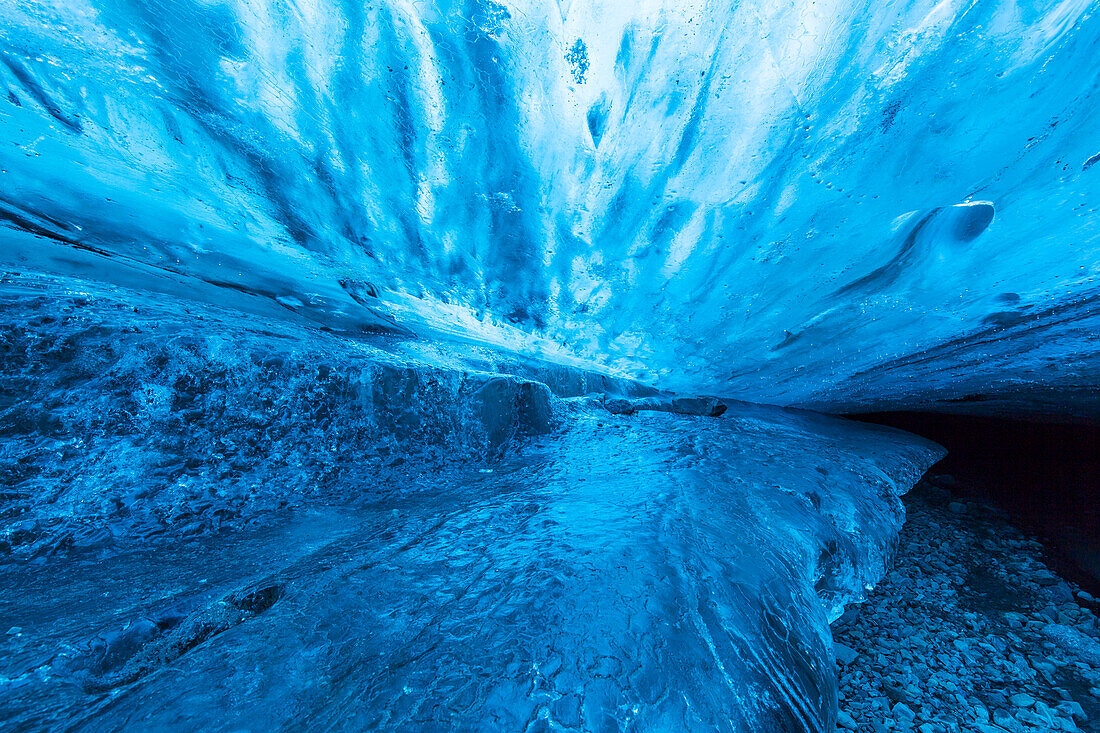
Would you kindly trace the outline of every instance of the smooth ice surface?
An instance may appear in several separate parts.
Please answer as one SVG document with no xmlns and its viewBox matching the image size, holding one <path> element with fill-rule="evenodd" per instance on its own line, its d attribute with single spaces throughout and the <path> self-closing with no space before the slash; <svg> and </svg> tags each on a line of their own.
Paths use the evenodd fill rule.
<svg viewBox="0 0 1100 733">
<path fill-rule="evenodd" d="M 730 402 L 717 418 L 712 400 L 670 400 L 632 385 L 560 370 L 539 371 L 513 363 L 465 349 L 454 358 L 393 337 L 356 342 L 317 329 L 148 295 L 47 278 L 9 278 L 0 284 L 0 464 L 4 531 L 0 564 L 0 728 L 85 730 L 160 729 L 641 730 L 832 731 L 837 695 L 828 620 L 881 577 L 904 513 L 898 497 L 943 450 L 907 433 L 803 412 Z"/>
<path fill-rule="evenodd" d="M 0 0 L 0 260 L 8 267 L 80 274 L 184 294 L 226 288 L 255 309 L 277 309 L 353 332 L 381 328 L 452 333 L 514 349 L 581 358 L 664 387 L 831 410 L 929 405 L 973 411 L 1032 409 L 1096 415 L 1100 159 L 1100 14 L 1091 0 L 995 2 L 806 0 L 721 5 L 693 0 L 342 2 L 320 0 Z"/>
</svg>

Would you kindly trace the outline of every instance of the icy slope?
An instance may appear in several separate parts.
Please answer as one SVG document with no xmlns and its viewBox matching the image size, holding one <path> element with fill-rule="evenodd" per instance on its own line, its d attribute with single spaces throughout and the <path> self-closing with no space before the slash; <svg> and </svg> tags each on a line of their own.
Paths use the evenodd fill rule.
<svg viewBox="0 0 1100 733">
<path fill-rule="evenodd" d="M 685 0 L 354 2 L 254 0 L 2 0 L 0 15 L 0 264 L 21 269 L 71 273 L 183 292 L 201 281 L 351 332 L 382 328 L 457 333 L 515 349 L 575 353 L 629 375 L 683 389 L 834 409 L 938 403 L 972 410 L 1032 408 L 1096 412 L 1095 402 L 1072 404 L 1097 384 L 1096 320 L 1100 259 L 1098 102 L 1100 15 L 1090 0 L 998 2 L 829 0 L 727 4 Z"/>
<path fill-rule="evenodd" d="M 904 513 L 898 498 L 942 452 L 936 445 L 898 431 L 800 412 L 729 402 L 723 415 L 705 400 L 673 402 L 623 383 L 561 371 L 542 371 L 549 384 L 529 379 L 530 367 L 464 349 L 458 357 L 388 337 L 357 343 L 304 326 L 128 292 L 45 278 L 18 278 L 0 284 L 5 321 L 0 336 L 0 470 L 4 478 L 0 564 L 0 726 L 6 729 L 232 729 L 547 730 L 832 731 L 837 698 L 828 620 L 881 577 Z"/>
</svg>

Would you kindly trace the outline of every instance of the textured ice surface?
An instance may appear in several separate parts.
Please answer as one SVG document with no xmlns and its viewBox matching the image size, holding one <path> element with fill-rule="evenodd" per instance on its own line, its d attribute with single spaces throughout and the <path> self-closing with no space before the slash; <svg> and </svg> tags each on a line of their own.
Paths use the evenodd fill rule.
<svg viewBox="0 0 1100 733">
<path fill-rule="evenodd" d="M 0 258 L 11 268 L 72 272 L 186 292 L 205 282 L 340 329 L 401 328 L 457 332 L 513 348 L 564 349 L 627 374 L 687 390 L 838 409 L 926 404 L 982 410 L 1054 407 L 1057 411 L 1095 412 L 1098 253 L 1100 14 L 1091 0 L 1001 2 L 804 0 L 720 5 L 690 0 L 352 2 L 255 0 L 1 0 L 0 19 Z"/>
<path fill-rule="evenodd" d="M 943 451 L 902 432 L 791 410 L 728 402 L 718 418 L 713 400 L 672 400 L 621 382 L 501 360 L 466 348 L 455 358 L 391 336 L 358 343 L 305 326 L 69 281 L 11 277 L 0 286 L 0 404 L 3 534 L 0 540 L 0 721 L 5 728 L 158 729 L 388 728 L 464 730 L 546 728 L 770 731 L 831 731 L 837 698 L 828 620 L 882 574 L 904 513 L 898 498 Z"/>
</svg>

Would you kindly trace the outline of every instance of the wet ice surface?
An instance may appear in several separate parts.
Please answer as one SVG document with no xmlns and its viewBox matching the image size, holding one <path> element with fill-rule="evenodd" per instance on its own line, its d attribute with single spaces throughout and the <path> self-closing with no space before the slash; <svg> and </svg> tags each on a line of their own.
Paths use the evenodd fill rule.
<svg viewBox="0 0 1100 733">
<path fill-rule="evenodd" d="M 803 413 L 732 403 L 721 417 L 660 412 L 611 413 L 598 395 L 564 398 L 511 386 L 535 383 L 405 362 L 401 381 L 381 367 L 383 352 L 289 325 L 239 319 L 191 306 L 186 311 L 127 293 L 84 293 L 36 280 L 5 289 L 3 437 L 0 458 L 11 487 L 5 495 L 0 700 L 5 726 L 94 730 L 145 727 L 268 729 L 274 726 L 416 729 L 549 728 L 825 731 L 833 725 L 836 692 L 828 620 L 881 576 L 904 514 L 898 498 L 940 454 L 939 448 L 905 433 Z M 315 430 L 319 416 L 294 399 L 334 380 L 344 389 L 333 425 L 345 443 L 327 443 Z M 489 384 L 496 417 L 512 406 L 509 431 L 483 418 Z M 423 423 L 439 408 L 470 419 L 458 427 Z M 134 423 L 99 424 L 96 414 L 126 409 Z M 126 398 L 160 386 L 163 402 L 143 406 Z M 323 351 L 329 371 L 319 376 L 312 349 Z M 248 447 L 256 434 L 269 436 L 262 450 Z M 378 456 L 381 434 L 389 436 L 389 450 Z M 208 379 L 199 400 L 191 384 Z"/>
<path fill-rule="evenodd" d="M 812 589 L 818 572 L 823 590 L 850 594 L 882 572 L 882 552 L 902 518 L 888 481 L 862 485 L 854 468 L 824 463 L 825 477 L 793 481 L 759 452 L 768 441 L 805 446 L 813 437 L 768 425 L 738 429 L 736 418 L 709 430 L 674 416 L 634 417 L 629 425 L 585 415 L 569 431 L 494 467 L 491 475 L 456 470 L 421 484 L 409 498 L 355 508 L 267 531 L 185 541 L 171 549 L 120 554 L 90 567 L 77 556 L 9 570 L 4 585 L 20 591 L 3 604 L 3 623 L 24 629 L 11 643 L 62 652 L 41 671 L 7 669 L 6 710 L 39 714 L 47 701 L 59 717 L 75 713 L 91 727 L 122 725 L 138 712 L 150 724 L 231 722 L 254 727 L 278 723 L 408 726 L 483 721 L 516 730 L 541 715 L 569 726 L 765 730 L 821 729 L 829 717 L 833 682 L 821 636 L 826 612 Z M 183 602 L 183 613 L 204 614 L 215 598 L 278 587 L 275 605 L 214 638 L 180 639 L 177 658 L 141 660 L 148 673 L 133 680 L 120 676 L 114 696 L 80 692 L 74 682 L 109 688 L 126 656 L 104 662 L 93 635 L 116 632 L 161 618 L 165 608 Z M 829 482 L 857 481 L 852 492 L 826 488 Z M 815 490 L 824 511 L 838 514 L 831 522 L 813 506 Z M 789 492 L 771 498 L 769 478 Z M 16 656 L 25 665 L 35 656 L 29 649 Z M 852 504 L 870 493 L 866 507 Z"/>
</svg>

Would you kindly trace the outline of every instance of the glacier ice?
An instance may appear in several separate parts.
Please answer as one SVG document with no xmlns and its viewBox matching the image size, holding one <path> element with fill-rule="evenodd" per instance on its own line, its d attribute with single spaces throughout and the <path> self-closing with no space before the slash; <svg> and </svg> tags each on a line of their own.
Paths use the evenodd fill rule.
<svg viewBox="0 0 1100 733">
<path fill-rule="evenodd" d="M 1100 13 L 1090 0 L 1012 2 L 803 0 L 721 5 L 694 0 L 469 0 L 345 2 L 319 0 L 0 0 L 0 588 L 0 728 L 246 728 L 831 730 L 837 705 L 827 622 L 883 575 L 903 513 L 898 498 L 943 451 L 913 436 L 814 413 L 901 408 L 1100 416 L 1098 160 Z"/>
<path fill-rule="evenodd" d="M 254 729 L 313 727 L 461 730 L 547 728 L 758 731 L 831 730 L 835 714 L 836 684 L 828 623 L 882 575 L 905 512 L 898 498 L 943 451 L 908 433 L 799 411 L 727 401 L 672 398 L 634 384 L 463 350 L 449 356 L 400 341 L 357 342 L 304 327 L 64 280 L 10 277 L 0 290 L 6 318 L 0 357 L 5 412 L 0 457 L 6 483 L 0 606 L 1 637 L 0 700 L 5 727 L 127 728 Z"/>
<path fill-rule="evenodd" d="M 0 217 L 4 264 L 188 292 L 207 286 L 238 291 L 334 327 L 461 333 L 497 345 L 577 356 L 642 381 L 772 403 L 848 409 L 927 404 L 991 410 L 1025 407 L 1095 411 L 1098 241 L 1097 54 L 1100 18 L 1090 0 L 1012 3 L 793 1 L 722 6 L 691 0 L 541 2 L 482 0 L 352 3 L 327 0 L 3 0 L 0 27 Z"/>
</svg>

